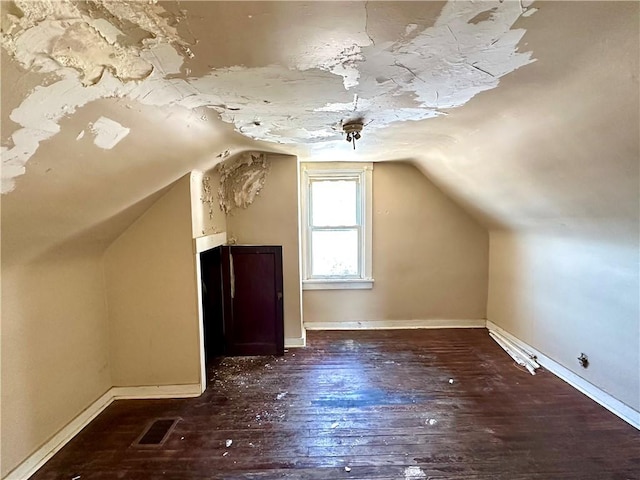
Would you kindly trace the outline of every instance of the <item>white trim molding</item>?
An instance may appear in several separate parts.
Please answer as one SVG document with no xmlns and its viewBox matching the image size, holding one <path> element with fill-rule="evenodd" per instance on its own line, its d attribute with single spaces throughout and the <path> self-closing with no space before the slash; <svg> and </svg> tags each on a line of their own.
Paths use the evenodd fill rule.
<svg viewBox="0 0 640 480">
<path fill-rule="evenodd" d="M 618 400 L 609 394 L 542 353 L 509 333 L 491 321 L 487 320 L 487 329 L 491 332 L 497 333 L 501 336 L 507 339 L 511 343 L 535 356 L 536 361 L 546 369 L 573 387 L 620 418 L 634 427 L 640 430 L 640 412 Z"/>
<path fill-rule="evenodd" d="M 374 279 L 346 279 L 338 280 L 316 279 L 311 279 L 303 280 L 302 285 L 303 290 L 315 290 L 358 289 L 372 289 L 374 284 Z"/>
<path fill-rule="evenodd" d="M 73 419 L 26 459 L 5 476 L 3 480 L 24 480 L 29 478 L 94 419 L 116 400 L 125 399 L 191 398 L 201 395 L 201 384 L 151 386 L 129 387 L 112 387 L 94 402 Z"/>
<path fill-rule="evenodd" d="M 191 398 L 200 396 L 203 392 L 200 382 L 194 384 L 172 385 L 148 386 L 120 387 L 114 387 L 110 390 L 114 400 L 129 399 L 155 399 L 178 398 Z"/>
<path fill-rule="evenodd" d="M 528 352 L 512 342 L 506 337 L 496 330 L 489 330 L 489 336 L 504 349 L 514 360 L 518 364 L 524 367 L 533 375 L 535 375 L 535 370 L 541 367 L 536 361 L 536 357 L 533 353 Z"/>
<path fill-rule="evenodd" d="M 221 245 L 224 245 L 227 241 L 227 232 L 222 232 L 218 233 L 196 238 L 194 240 L 194 252 L 198 254 Z"/>
<path fill-rule="evenodd" d="M 285 338 L 285 340 L 284 344 L 285 348 L 292 348 L 305 347 L 306 345 L 306 336 L 301 336 L 303 337 L 293 337 Z"/>
<path fill-rule="evenodd" d="M 432 329 L 455 328 L 485 328 L 485 319 L 415 319 L 413 320 L 377 320 L 373 321 L 327 322 L 306 322 L 303 326 L 308 330 L 375 330 L 398 329 Z"/>
</svg>

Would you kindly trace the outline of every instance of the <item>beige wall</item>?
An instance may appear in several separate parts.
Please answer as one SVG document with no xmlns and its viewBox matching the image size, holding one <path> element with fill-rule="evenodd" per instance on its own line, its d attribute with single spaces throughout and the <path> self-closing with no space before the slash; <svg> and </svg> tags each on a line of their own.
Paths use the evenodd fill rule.
<svg viewBox="0 0 640 480">
<path fill-rule="evenodd" d="M 2 268 L 2 347 L 1 460 L 2 466 L 0 475 L 4 476 L 110 388 L 111 384 L 108 359 L 108 328 L 101 255 L 67 255 L 61 259 L 52 257 L 42 258 L 36 263 Z"/>
<path fill-rule="evenodd" d="M 238 244 L 282 245 L 283 250 L 284 311 L 285 339 L 298 339 L 302 337 L 298 227 L 298 194 L 297 159 L 291 156 L 268 154 L 271 164 L 271 168 L 263 188 L 250 206 L 246 209 L 234 208 L 227 216 L 227 234 L 229 239 L 235 238 Z"/>
<path fill-rule="evenodd" d="M 200 382 L 200 350 L 195 261 L 192 239 L 190 174 L 179 181 L 107 249 L 104 260 L 110 325 L 110 356 L 114 386 L 189 384 Z"/>
<path fill-rule="evenodd" d="M 444 195 L 419 171 L 408 163 L 395 162 L 374 164 L 373 179 L 373 276 L 376 281 L 372 290 L 308 290 L 303 292 L 304 317 L 306 325 L 317 322 L 444 319 L 485 319 L 486 307 L 488 256 L 488 233 L 466 213 Z"/>
<path fill-rule="evenodd" d="M 491 241 L 488 319 L 613 396 L 636 410 L 640 410 L 640 367 L 639 248 L 637 234 L 626 243 L 621 236 L 614 241 L 593 236 L 588 239 L 555 235 L 526 235 L 502 232 L 491 232 Z M 583 352 L 588 355 L 590 363 L 587 369 L 580 367 L 576 358 Z"/>
</svg>

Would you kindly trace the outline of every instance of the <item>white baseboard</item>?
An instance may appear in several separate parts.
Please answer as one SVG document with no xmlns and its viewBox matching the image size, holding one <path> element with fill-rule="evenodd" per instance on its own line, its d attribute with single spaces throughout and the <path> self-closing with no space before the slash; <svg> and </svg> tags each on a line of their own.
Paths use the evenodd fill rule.
<svg viewBox="0 0 640 480">
<path fill-rule="evenodd" d="M 586 380 L 516 337 L 507 332 L 493 322 L 487 320 L 487 330 L 497 332 L 522 349 L 535 355 L 537 362 L 549 371 L 581 392 L 585 395 L 637 429 L 640 429 L 640 413 L 612 396 Z"/>
<path fill-rule="evenodd" d="M 310 330 L 356 330 L 363 329 L 367 330 L 390 329 L 432 329 L 455 328 L 485 328 L 487 322 L 483 319 L 419 319 L 417 320 L 393 320 L 371 321 L 339 322 L 308 322 L 304 324 L 305 329 Z"/>
<path fill-rule="evenodd" d="M 302 337 L 295 337 L 285 338 L 285 340 L 284 344 L 285 348 L 292 348 L 305 347 L 306 345 L 306 337 L 304 336 Z"/>
<path fill-rule="evenodd" d="M 3 480 L 25 480 L 31 476 L 72 439 L 115 400 L 124 399 L 149 399 L 198 397 L 201 393 L 201 385 L 199 384 L 155 386 L 125 387 L 112 387 L 59 431 L 19 465 L 5 476 Z"/>
<path fill-rule="evenodd" d="M 112 403 L 114 399 L 110 389 L 82 412 L 31 455 L 7 475 L 3 480 L 23 480 L 27 479 L 31 476 L 78 433 L 107 407 Z"/>
<path fill-rule="evenodd" d="M 196 384 L 174 385 L 150 386 L 124 387 L 113 387 L 111 390 L 114 400 L 127 399 L 152 399 L 175 398 L 187 398 L 198 397 L 203 393 L 200 382 Z"/>
</svg>

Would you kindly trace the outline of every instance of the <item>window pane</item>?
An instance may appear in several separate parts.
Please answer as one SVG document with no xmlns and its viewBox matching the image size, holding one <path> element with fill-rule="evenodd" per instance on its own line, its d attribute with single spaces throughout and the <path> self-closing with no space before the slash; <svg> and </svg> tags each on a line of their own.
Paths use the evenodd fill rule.
<svg viewBox="0 0 640 480">
<path fill-rule="evenodd" d="M 314 231 L 311 233 L 312 239 L 312 276 L 358 276 L 358 231 L 355 229 L 344 231 Z"/>
<path fill-rule="evenodd" d="M 312 211 L 311 224 L 314 226 L 349 226 L 357 224 L 357 180 L 322 180 L 322 181 L 311 181 L 311 193 Z"/>
</svg>

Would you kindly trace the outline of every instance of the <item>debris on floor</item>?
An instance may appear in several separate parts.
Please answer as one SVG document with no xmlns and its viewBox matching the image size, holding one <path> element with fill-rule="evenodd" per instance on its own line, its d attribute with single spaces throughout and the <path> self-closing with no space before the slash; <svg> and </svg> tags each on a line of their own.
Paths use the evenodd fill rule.
<svg viewBox="0 0 640 480">
<path fill-rule="evenodd" d="M 345 472 L 349 472 L 351 471 L 351 467 L 347 466 L 344 467 Z"/>
<path fill-rule="evenodd" d="M 415 466 L 411 466 L 404 469 L 404 480 L 425 479 L 427 478 L 427 476 L 423 470 L 419 467 Z"/>
<path fill-rule="evenodd" d="M 339 422 L 334 422 L 331 426 L 332 430 L 333 429 L 339 426 Z"/>
<path fill-rule="evenodd" d="M 437 420 L 432 418 L 425 420 L 425 424 L 431 425 L 431 426 L 436 424 L 437 422 Z"/>
<path fill-rule="evenodd" d="M 281 392 L 283 393 L 279 393 L 276 398 L 278 399 L 276 400 L 281 400 L 289 393 L 287 392 Z"/>
<path fill-rule="evenodd" d="M 454 383 L 454 379 L 452 378 L 450 378 L 449 381 L 450 384 L 453 384 Z"/>
<path fill-rule="evenodd" d="M 226 447 L 228 448 L 232 445 L 233 441 L 234 440 L 228 439 L 227 439 L 225 443 Z"/>
</svg>

